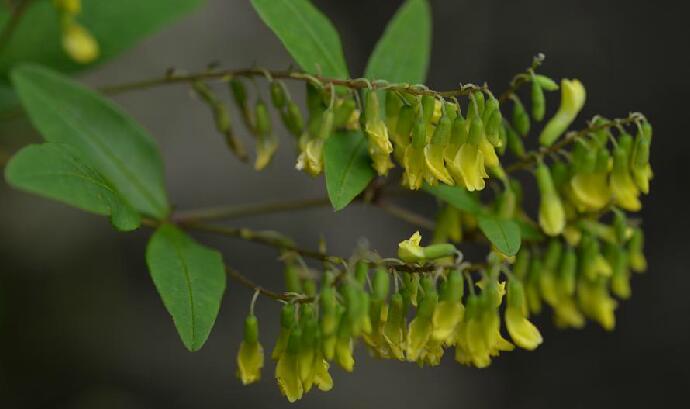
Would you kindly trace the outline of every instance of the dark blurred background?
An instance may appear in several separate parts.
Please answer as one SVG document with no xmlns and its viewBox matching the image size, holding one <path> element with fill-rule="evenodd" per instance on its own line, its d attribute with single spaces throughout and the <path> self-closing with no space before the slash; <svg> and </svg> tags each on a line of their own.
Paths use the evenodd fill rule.
<svg viewBox="0 0 690 409">
<path fill-rule="evenodd" d="M 684 258 L 690 249 L 687 208 L 690 140 L 686 134 L 688 84 L 687 20 L 677 1 L 433 1 L 434 43 L 428 83 L 433 88 L 451 88 L 462 82 L 486 82 L 501 91 L 513 74 L 524 69 L 538 51 L 548 56 L 542 71 L 556 78 L 577 77 L 587 86 L 588 100 L 582 119 L 597 113 L 612 117 L 639 110 L 649 117 L 655 129 L 652 157 L 655 178 L 642 210 L 650 271 L 633 279 L 633 298 L 618 307 L 616 331 L 608 333 L 591 323 L 583 330 L 556 331 L 547 313 L 538 320 L 546 342 L 534 352 L 518 351 L 504 354 L 485 370 L 456 365 L 449 352 L 440 367 L 419 369 L 414 365 L 370 359 L 360 345 L 353 375 L 332 367 L 336 387 L 330 393 L 312 392 L 294 406 L 308 408 L 466 407 L 471 408 L 598 408 L 659 406 L 682 407 L 690 380 L 690 304 L 687 300 L 690 281 Z M 244 388 L 234 376 L 236 352 L 251 293 L 231 281 L 215 328 L 203 350 L 191 354 L 184 349 L 147 273 L 143 255 L 148 230 L 123 235 L 113 232 L 106 220 L 16 191 L 0 182 L 0 409 L 67 408 L 180 408 L 287 407 L 273 379 L 273 364 L 268 362 L 261 383 Z M 172 200 L 179 209 L 324 195 L 323 182 L 294 171 L 294 148 L 282 129 L 283 147 L 271 169 L 258 174 L 232 158 L 215 132 L 206 108 L 192 98 L 184 86 L 172 86 L 118 96 L 116 100 L 154 134 L 166 160 L 167 182 Z M 81 77 L 90 85 L 110 84 L 159 75 L 169 66 L 196 71 L 216 60 L 229 69 L 257 65 L 279 69 L 288 66 L 289 56 L 244 0 L 210 0 L 205 8 L 143 42 L 119 58 Z M 334 254 L 348 255 L 362 235 L 383 254 L 393 254 L 397 242 L 411 233 L 413 228 L 377 210 L 356 205 L 336 214 L 328 208 L 244 219 L 232 225 L 281 230 L 313 248 L 322 232 Z M 340 32 L 352 74 L 359 76 L 378 37 L 401 1 L 316 1 L 317 5 L 331 17 Z M 281 271 L 273 250 L 241 242 L 198 235 L 199 239 L 221 248 L 228 263 L 259 281 L 275 285 Z M 271 349 L 277 330 L 278 305 L 261 298 L 257 306 L 264 346 Z M 27 123 L 16 121 L 2 132 L 17 140 L 36 139 Z M 428 199 L 408 204 L 431 216 L 432 204 Z"/>
</svg>

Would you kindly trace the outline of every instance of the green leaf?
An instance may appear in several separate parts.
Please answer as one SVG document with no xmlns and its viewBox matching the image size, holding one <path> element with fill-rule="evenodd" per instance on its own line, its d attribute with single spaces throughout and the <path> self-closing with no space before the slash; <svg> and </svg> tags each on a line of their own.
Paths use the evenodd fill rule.
<svg viewBox="0 0 690 409">
<path fill-rule="evenodd" d="M 431 40 L 431 12 L 427 0 L 408 0 L 402 5 L 388 25 L 383 35 L 377 44 L 369 60 L 364 76 L 371 79 L 381 79 L 398 83 L 424 83 L 430 58 Z"/>
<path fill-rule="evenodd" d="M 349 77 L 338 33 L 328 18 L 324 15 L 307 0 L 251 0 L 252 4 L 264 23 L 268 25 L 281 41 L 291 55 L 304 71 L 330 78 L 344 79 Z"/>
<path fill-rule="evenodd" d="M 224 266 L 220 253 L 199 244 L 173 225 L 163 224 L 154 234 L 148 244 L 146 252 L 147 263 L 153 280 L 166 308 L 171 315 L 178 332 L 185 346 L 191 351 L 196 351 L 202 347 L 209 335 L 218 314 L 222 296 L 226 286 L 226 278 Z"/>
<path fill-rule="evenodd" d="M 144 129 L 111 102 L 90 90 L 46 68 L 30 65 L 23 65 L 12 71 L 13 85 L 32 123 L 47 141 L 67 144 L 79 153 L 79 157 L 99 173 L 136 209 L 142 213 L 160 219 L 166 218 L 169 209 L 164 187 L 162 162 L 154 141 Z"/>
<path fill-rule="evenodd" d="M 515 221 L 519 226 L 521 234 L 521 238 L 524 240 L 538 241 L 544 239 L 544 235 L 541 230 L 538 226 L 525 220 L 519 219 L 515 219 Z"/>
<path fill-rule="evenodd" d="M 140 224 L 140 216 L 104 178 L 96 171 L 81 161 L 72 150 L 65 145 L 48 143 L 40 145 L 30 145 L 22 149 L 10 160 L 5 170 L 5 176 L 8 183 L 16 188 L 69 204 L 83 210 L 106 216 L 110 216 L 113 226 L 122 231 L 135 230 Z"/>
<path fill-rule="evenodd" d="M 480 228 L 484 234 L 495 247 L 504 254 L 508 256 L 512 256 L 516 254 L 520 248 L 521 240 L 520 227 L 514 220 L 503 219 L 487 215 L 482 215 L 478 217 L 478 223 Z"/>
<path fill-rule="evenodd" d="M 33 4 L 28 7 L 12 36 L 0 55 L 0 76 L 5 77 L 14 65 L 23 62 L 33 62 L 48 66 L 63 72 L 74 72 L 105 61 L 131 47 L 144 37 L 158 30 L 163 26 L 191 11 L 203 3 L 203 0 L 82 0 L 82 12 L 76 20 L 93 34 L 99 43 L 100 56 L 93 64 L 84 65 L 75 63 L 62 50 L 58 15 L 50 0 L 33 0 Z M 7 23 L 10 14 L 8 8 L 4 7 L 0 10 L 0 27 Z"/>
<path fill-rule="evenodd" d="M 361 132 L 337 132 L 326 140 L 324 156 L 326 185 L 328 194 L 333 207 L 337 211 L 348 205 L 357 195 L 361 193 L 364 189 L 375 176 L 367 150 L 367 140 Z"/>
<path fill-rule="evenodd" d="M 470 213 L 474 215 L 480 214 L 483 210 L 480 202 L 464 188 L 439 184 L 432 187 L 428 185 L 424 186 L 424 190 L 456 208 Z"/>
</svg>

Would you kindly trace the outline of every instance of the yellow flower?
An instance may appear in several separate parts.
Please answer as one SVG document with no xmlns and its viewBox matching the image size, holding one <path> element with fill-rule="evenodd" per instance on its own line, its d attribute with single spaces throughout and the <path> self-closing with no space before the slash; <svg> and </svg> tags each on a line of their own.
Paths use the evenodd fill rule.
<svg viewBox="0 0 690 409">
<path fill-rule="evenodd" d="M 424 149 L 424 155 L 427 168 L 437 179 L 446 184 L 450 185 L 454 185 L 454 180 L 446 168 L 444 161 L 444 156 L 445 146 L 432 144 L 428 144 Z"/>
<path fill-rule="evenodd" d="M 398 256 L 400 259 L 406 262 L 414 262 L 425 259 L 423 248 L 420 246 L 421 238 L 422 238 L 418 230 L 410 238 L 399 243 Z"/>
<path fill-rule="evenodd" d="M 582 108 L 585 102 L 586 94 L 584 87 L 581 82 L 575 79 L 572 80 L 564 79 L 561 82 L 561 104 L 558 111 L 549 121 L 545 126 L 539 138 L 541 144 L 545 146 L 550 146 L 559 136 L 563 134 Z"/>
<path fill-rule="evenodd" d="M 519 309 L 512 307 L 508 307 L 506 310 L 506 327 L 511 337 L 516 344 L 524 349 L 533 350 L 543 342 L 543 339 L 538 329 L 527 319 L 525 317 Z"/>
<path fill-rule="evenodd" d="M 625 150 L 619 147 L 614 151 L 614 161 L 613 170 L 610 177 L 610 186 L 613 196 L 614 203 L 623 208 L 630 211 L 638 211 L 642 208 L 638 197 L 640 193 L 631 176 L 628 165 L 628 156 Z"/>
<path fill-rule="evenodd" d="M 278 147 L 278 140 L 272 133 L 269 137 L 265 138 L 261 138 L 257 140 L 257 156 L 255 162 L 255 170 L 261 170 L 265 168 L 270 162 L 276 151 Z"/>
<path fill-rule="evenodd" d="M 275 376 L 282 394 L 292 403 L 302 398 L 304 392 L 302 383 L 299 374 L 297 356 L 293 353 L 289 353 L 285 352 L 280 358 L 277 363 Z"/>
<path fill-rule="evenodd" d="M 75 61 L 82 64 L 86 64 L 95 60 L 99 55 L 99 46 L 96 40 L 89 31 L 75 22 L 71 22 L 63 28 L 62 39 L 62 46 L 66 53 Z"/>
<path fill-rule="evenodd" d="M 324 140 L 320 138 L 312 138 L 306 142 L 303 150 L 298 157 L 296 167 L 299 170 L 304 170 L 313 176 L 318 176 L 323 170 L 323 152 Z"/>
<path fill-rule="evenodd" d="M 485 185 L 484 179 L 488 178 L 484 165 L 484 156 L 477 145 L 470 143 L 466 143 L 461 147 L 455 160 L 455 164 L 459 167 L 463 180 L 464 184 L 468 191 L 476 191 L 484 189 Z"/>
<path fill-rule="evenodd" d="M 237 357 L 237 375 L 241 380 L 244 385 L 250 384 L 259 380 L 261 375 L 261 370 L 264 364 L 264 353 L 263 348 L 258 341 L 258 320 L 252 313 L 245 319 L 244 338 L 240 345 Z"/>
<path fill-rule="evenodd" d="M 607 177 L 607 172 L 578 173 L 571 179 L 570 186 L 574 195 L 578 202 L 586 206 L 587 210 L 597 211 L 601 209 L 607 205 L 610 199 L 611 195 L 608 184 Z"/>
<path fill-rule="evenodd" d="M 329 366 L 328 362 L 320 355 L 318 355 L 314 362 L 313 379 L 313 383 L 322 391 L 330 391 L 333 387 L 333 380 L 329 372 L 328 373 Z"/>
<path fill-rule="evenodd" d="M 259 380 L 261 375 L 261 370 L 264 364 L 264 354 L 263 347 L 258 343 L 248 343 L 242 340 L 237 357 L 237 375 L 242 381 L 243 385 L 247 385 L 255 382 Z"/>
<path fill-rule="evenodd" d="M 455 332 L 457 325 L 461 322 L 464 315 L 464 306 L 458 301 L 443 300 L 439 302 L 434 312 L 432 321 L 433 323 L 433 327 L 432 338 L 437 341 L 450 341 Z"/>
<path fill-rule="evenodd" d="M 300 348 L 301 338 L 301 331 L 298 327 L 291 331 L 286 349 L 281 355 L 277 362 L 275 374 L 281 392 L 291 403 L 302 398 L 304 391 L 303 384 L 300 376 L 298 352 Z"/>
<path fill-rule="evenodd" d="M 610 296 L 606 287 L 606 281 L 599 279 L 595 281 L 581 280 L 579 284 L 577 293 L 578 297 L 578 302 L 584 313 L 592 319 L 597 321 L 606 330 L 613 330 L 615 326 L 615 316 L 614 311 L 617 306 L 617 302 Z"/>
<path fill-rule="evenodd" d="M 341 368 L 347 372 L 352 372 L 354 369 L 354 365 L 355 363 L 353 355 L 353 348 L 352 341 L 349 336 L 338 336 L 337 339 L 335 349 L 335 355 L 336 361 Z"/>
<path fill-rule="evenodd" d="M 405 169 L 405 173 L 404 175 L 407 187 L 413 190 L 418 190 L 423 185 L 427 171 L 423 148 L 415 148 L 413 144 L 409 144 L 405 150 L 403 165 Z"/>
<path fill-rule="evenodd" d="M 383 336 L 390 350 L 391 356 L 399 360 L 404 360 L 403 350 L 404 352 L 404 332 L 405 326 L 404 305 L 402 295 L 396 292 L 391 299 L 391 305 L 388 312 L 386 322 L 383 329 Z"/>
<path fill-rule="evenodd" d="M 479 145 L 479 148 L 483 155 L 485 165 L 490 168 L 499 165 L 499 159 L 496 154 L 494 145 L 491 144 L 486 137 L 483 137 Z"/>
</svg>

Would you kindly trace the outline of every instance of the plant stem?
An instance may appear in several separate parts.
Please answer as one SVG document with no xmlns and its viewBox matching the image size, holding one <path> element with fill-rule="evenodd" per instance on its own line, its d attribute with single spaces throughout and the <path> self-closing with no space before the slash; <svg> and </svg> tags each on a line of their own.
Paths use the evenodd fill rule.
<svg viewBox="0 0 690 409">
<path fill-rule="evenodd" d="M 514 163 L 504 169 L 509 173 L 521 170 L 529 169 L 536 163 L 538 159 L 550 154 L 557 152 L 572 143 L 590 133 L 614 127 L 625 126 L 633 124 L 638 122 L 644 120 L 644 116 L 640 113 L 634 112 L 629 114 L 627 118 L 620 118 L 609 120 L 603 123 L 595 125 L 591 120 L 587 127 L 578 131 L 571 131 L 567 133 L 557 142 L 550 146 L 542 147 L 527 153 L 525 159 Z"/>
<path fill-rule="evenodd" d="M 354 89 L 374 89 L 399 91 L 414 95 L 429 95 L 446 98 L 466 95 L 478 90 L 489 91 L 486 85 L 480 86 L 472 84 L 464 84 L 454 89 L 443 91 L 433 91 L 422 85 L 401 83 L 402 84 L 393 84 L 379 80 L 371 81 L 365 78 L 347 79 L 338 79 L 287 70 L 269 70 L 261 68 L 250 68 L 246 69 L 234 69 L 201 72 L 188 74 L 182 74 L 170 73 L 162 77 L 158 77 L 140 81 L 105 86 L 100 88 L 101 92 L 112 95 L 133 90 L 139 90 L 177 83 L 188 83 L 200 80 L 227 79 L 235 77 L 262 77 L 312 82 L 320 85 L 329 84 Z"/>
<path fill-rule="evenodd" d="M 33 1 L 34 0 L 21 0 L 14 8 L 7 22 L 0 33 L 0 51 L 2 51 L 7 44 L 11 38 L 15 30 L 24 14 Z"/>
<path fill-rule="evenodd" d="M 314 297 L 308 297 L 304 295 L 294 295 L 276 292 L 265 288 L 257 284 L 250 279 L 239 272 L 226 265 L 225 269 L 229 277 L 248 288 L 258 292 L 263 295 L 275 300 L 288 302 L 293 301 L 303 303 L 314 301 Z"/>
<path fill-rule="evenodd" d="M 414 225 L 432 231 L 435 229 L 435 223 L 431 220 L 424 217 L 416 213 L 398 206 L 392 203 L 386 202 L 377 202 L 375 206 L 395 217 Z"/>
<path fill-rule="evenodd" d="M 306 209 L 316 207 L 328 206 L 330 203 L 329 198 L 319 198 L 303 199 L 253 204 L 245 204 L 229 206 L 223 206 L 177 212 L 174 217 L 174 221 L 184 223 L 189 223 L 205 221 L 227 220 L 244 217 L 295 210 Z"/>
</svg>

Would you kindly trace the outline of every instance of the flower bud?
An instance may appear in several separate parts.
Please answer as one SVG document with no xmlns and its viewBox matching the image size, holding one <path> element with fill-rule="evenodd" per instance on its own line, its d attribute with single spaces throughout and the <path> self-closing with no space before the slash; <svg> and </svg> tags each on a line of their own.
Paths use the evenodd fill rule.
<svg viewBox="0 0 690 409">
<path fill-rule="evenodd" d="M 567 247 L 563 254 L 559 268 L 558 283 L 558 289 L 563 293 L 570 296 L 574 293 L 576 280 L 577 268 L 577 256 L 575 250 L 571 247 Z"/>
<path fill-rule="evenodd" d="M 284 84 L 280 81 L 271 81 L 270 86 L 270 94 L 272 103 L 275 108 L 279 110 L 283 109 L 286 105 L 287 99 L 285 92 Z"/>
<path fill-rule="evenodd" d="M 230 117 L 228 110 L 225 104 L 220 100 L 216 96 L 206 83 L 202 81 L 193 81 L 192 87 L 196 93 L 206 104 L 212 111 L 216 128 L 220 133 L 224 135 L 226 143 L 229 149 L 242 160 L 246 159 L 246 154 L 241 141 L 237 138 L 232 129 Z"/>
<path fill-rule="evenodd" d="M 533 79 L 531 83 L 531 100 L 532 104 L 531 108 L 532 118 L 539 122 L 543 120 L 545 112 L 545 108 L 546 104 L 545 100 L 544 91 L 538 81 Z"/>
<path fill-rule="evenodd" d="M 76 62 L 82 64 L 87 64 L 97 59 L 99 55 L 99 45 L 97 41 L 90 31 L 75 22 L 70 20 L 63 28 L 62 35 L 62 46 L 66 53 Z"/>
<path fill-rule="evenodd" d="M 554 186 L 548 167 L 541 162 L 537 166 L 536 173 L 536 177 L 541 196 L 539 211 L 539 223 L 545 233 L 550 236 L 555 236 L 561 233 L 565 226 L 565 213 L 562 202 Z"/>
<path fill-rule="evenodd" d="M 524 137 L 529 133 L 530 127 L 530 121 L 529 116 L 519 98 L 513 98 L 512 125 L 519 135 Z"/>
<path fill-rule="evenodd" d="M 506 326 L 511 337 L 516 344 L 521 347 L 528 350 L 533 350 L 544 341 L 539 331 L 526 317 L 526 305 L 524 291 L 521 282 L 513 279 L 508 282 L 507 299 L 507 306 L 505 316 Z"/>
<path fill-rule="evenodd" d="M 557 112 L 549 121 L 545 126 L 540 135 L 539 140 L 542 146 L 549 146 L 553 144 L 559 136 L 563 134 L 574 120 L 577 115 L 584 105 L 586 95 L 584 87 L 581 82 L 575 79 L 572 80 L 564 79 L 561 82 L 561 104 Z"/>
<path fill-rule="evenodd" d="M 447 115 L 443 115 L 440 120 L 435 130 L 430 143 L 424 149 L 425 162 L 428 170 L 435 177 L 442 182 L 449 185 L 453 185 L 454 181 L 445 166 L 444 157 L 444 152 L 449 141 L 452 123 Z"/>
<path fill-rule="evenodd" d="M 278 360 L 285 350 L 288 342 L 291 331 L 295 322 L 295 308 L 293 304 L 285 304 L 281 311 L 281 318 L 280 322 L 281 326 L 278 338 L 271 355 L 274 360 Z"/>
<path fill-rule="evenodd" d="M 547 91 L 555 91 L 559 89 L 558 84 L 552 79 L 548 77 L 541 74 L 535 74 L 532 78 L 534 82 L 538 83 L 541 88 Z"/>
<path fill-rule="evenodd" d="M 433 328 L 432 323 L 432 318 L 438 302 L 438 295 L 436 291 L 435 286 L 429 277 L 425 277 L 423 282 L 424 294 L 418 309 L 416 317 L 410 322 L 407 335 L 407 340 L 406 357 L 408 361 L 417 361 L 422 353 L 424 347 L 431 337 Z"/>
<path fill-rule="evenodd" d="M 530 263 L 530 252 L 524 245 L 519 251 L 516 256 L 515 261 L 513 265 L 513 270 L 512 272 L 515 277 L 523 281 L 526 277 L 529 269 Z"/>
<path fill-rule="evenodd" d="M 468 191 L 484 190 L 485 184 L 484 178 L 488 178 L 485 168 L 485 152 L 479 148 L 484 140 L 483 132 L 483 125 L 480 117 L 476 114 L 471 120 L 469 127 L 468 139 L 466 143 L 462 145 L 455 159 L 455 166 L 460 169 L 464 184 Z"/>
<path fill-rule="evenodd" d="M 69 15 L 75 15 L 81 13 L 81 0 L 54 0 L 53 3 L 55 8 L 59 11 Z"/>
<path fill-rule="evenodd" d="M 638 197 L 640 192 L 630 175 L 628 164 L 628 155 L 624 147 L 619 146 L 614 151 L 614 156 L 613 169 L 610 178 L 610 187 L 612 194 L 614 203 L 624 209 L 631 211 L 638 211 L 642 208 Z"/>
<path fill-rule="evenodd" d="M 239 79 L 236 78 L 229 81 L 230 89 L 234 100 L 240 109 L 245 125 L 248 129 L 253 130 L 254 128 L 254 118 L 251 110 L 249 106 L 247 92 L 243 82 Z"/>
<path fill-rule="evenodd" d="M 255 106 L 256 121 L 255 132 L 257 140 L 257 155 L 255 163 L 255 170 L 262 170 L 269 164 L 278 147 L 278 139 L 274 133 L 273 135 L 269 114 L 266 105 L 260 100 L 258 100 Z"/>
<path fill-rule="evenodd" d="M 385 112 L 386 124 L 389 130 L 395 130 L 399 119 L 400 112 L 403 106 L 403 100 L 399 97 L 397 93 L 392 91 L 387 91 L 385 94 Z"/>
<path fill-rule="evenodd" d="M 377 267 L 374 273 L 374 277 L 372 283 L 373 292 L 372 293 L 372 300 L 386 301 L 388 297 L 389 290 L 390 284 L 390 277 L 388 272 L 385 267 L 379 266 L 381 267 Z"/>
<path fill-rule="evenodd" d="M 281 112 L 281 117 L 285 126 L 288 130 L 293 136 L 298 137 L 302 134 L 304 126 L 303 118 L 300 110 L 298 105 L 292 101 L 287 101 L 287 108 Z"/>
<path fill-rule="evenodd" d="M 516 156 L 520 158 L 524 157 L 526 151 L 522 139 L 508 123 L 504 120 L 503 127 L 505 130 L 507 142 L 507 146 L 510 151 Z"/>
<path fill-rule="evenodd" d="M 285 287 L 287 292 L 296 293 L 302 293 L 302 287 L 300 278 L 299 273 L 299 267 L 292 262 L 286 262 L 284 272 Z"/>
<path fill-rule="evenodd" d="M 336 103 L 334 110 L 334 127 L 338 128 L 347 127 L 350 122 L 351 122 L 356 110 L 356 104 L 353 98 L 349 98 L 341 99 Z"/>
</svg>

